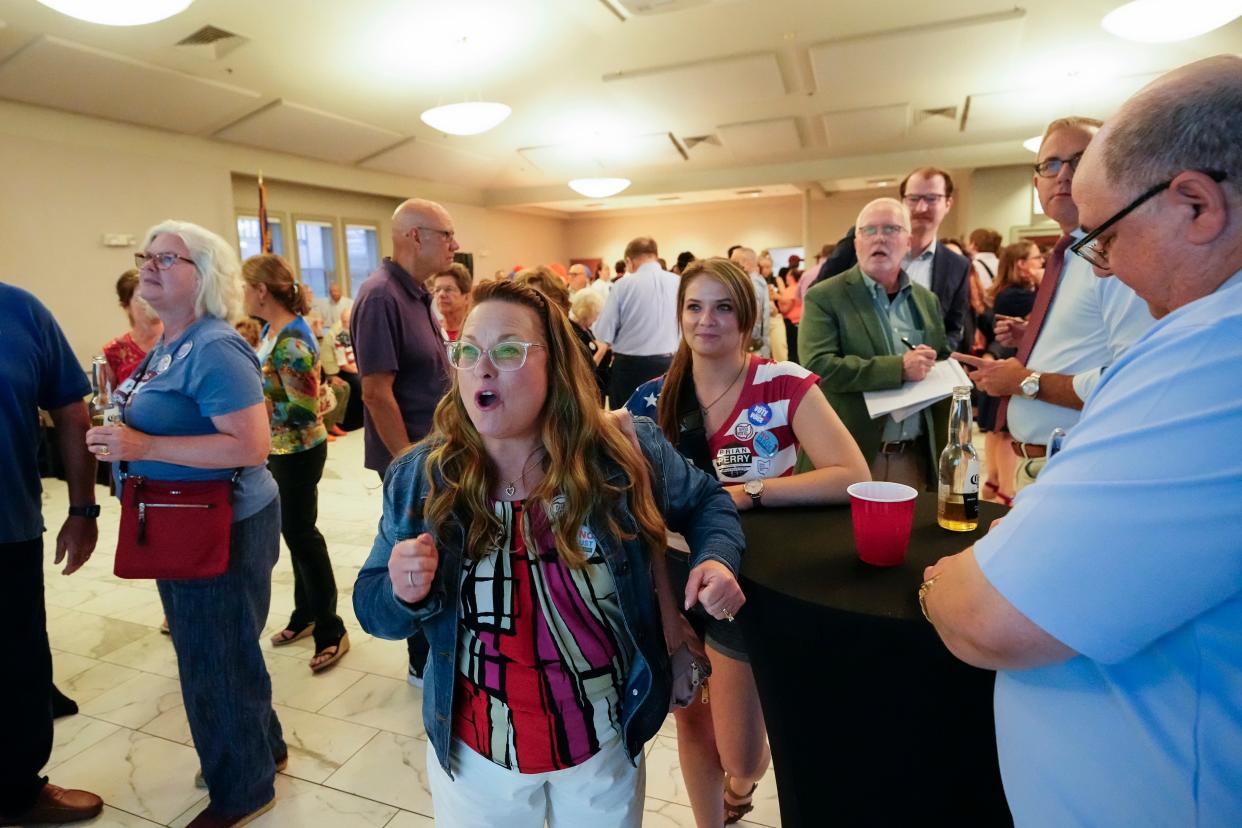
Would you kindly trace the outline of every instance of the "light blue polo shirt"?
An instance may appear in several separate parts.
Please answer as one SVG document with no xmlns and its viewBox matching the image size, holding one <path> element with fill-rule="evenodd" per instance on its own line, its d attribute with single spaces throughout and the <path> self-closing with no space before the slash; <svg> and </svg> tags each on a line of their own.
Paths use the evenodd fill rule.
<svg viewBox="0 0 1242 828">
<path fill-rule="evenodd" d="M 998 672 L 995 695 L 997 741 L 1005 789 L 1017 826 L 1242 826 L 1242 271 L 1211 295 L 1177 310 L 1155 324 L 1102 376 L 1061 453 L 1049 461 L 1036 484 L 1020 492 L 1014 510 L 974 548 L 978 563 L 990 583 L 1031 621 L 1082 655 L 1037 669 Z"/>
</svg>

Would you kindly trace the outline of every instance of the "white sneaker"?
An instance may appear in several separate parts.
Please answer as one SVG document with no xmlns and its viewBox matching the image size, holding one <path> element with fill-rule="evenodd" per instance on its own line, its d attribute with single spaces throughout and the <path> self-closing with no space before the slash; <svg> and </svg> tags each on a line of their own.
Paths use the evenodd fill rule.
<svg viewBox="0 0 1242 828">
<path fill-rule="evenodd" d="M 416 670 L 413 665 L 410 665 L 408 669 L 408 678 L 407 680 L 409 685 L 421 689 L 424 685 L 424 680 L 422 675 L 418 672 Z"/>
</svg>

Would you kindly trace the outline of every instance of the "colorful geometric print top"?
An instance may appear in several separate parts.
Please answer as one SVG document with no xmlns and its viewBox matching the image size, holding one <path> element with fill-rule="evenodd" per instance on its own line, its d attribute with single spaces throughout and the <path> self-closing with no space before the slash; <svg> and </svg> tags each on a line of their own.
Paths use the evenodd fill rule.
<svg viewBox="0 0 1242 828">
<path fill-rule="evenodd" d="M 820 380 L 817 375 L 793 362 L 775 362 L 767 358 L 751 356 L 742 391 L 734 408 L 718 431 L 708 437 L 709 453 L 718 478 L 722 483 L 739 483 L 750 480 L 792 475 L 797 460 L 798 446 L 791 425 L 798 407 L 805 395 Z M 663 386 L 664 376 L 639 386 L 626 404 L 632 414 L 655 418 L 659 396 Z"/>
<path fill-rule="evenodd" d="M 309 326 L 303 318 L 298 317 L 278 333 L 269 353 L 263 356 L 261 349 L 263 391 L 271 406 L 270 417 L 272 442 L 271 453 L 279 455 L 292 454 L 312 448 L 325 441 L 328 436 L 319 413 L 320 362 L 317 343 Z"/>
<path fill-rule="evenodd" d="M 460 591 L 458 672 L 454 694 L 453 735 L 475 752 L 508 769 L 523 773 L 541 773 L 578 766 L 608 745 L 621 733 L 620 701 L 634 648 L 626 629 L 609 568 L 596 553 L 594 536 L 584 527 L 578 535 L 589 562 L 583 569 L 572 569 L 559 558 L 545 509 L 539 505 L 528 512 L 520 502 L 497 502 L 494 506 L 506 529 L 500 547 L 483 560 L 464 562 Z"/>
</svg>

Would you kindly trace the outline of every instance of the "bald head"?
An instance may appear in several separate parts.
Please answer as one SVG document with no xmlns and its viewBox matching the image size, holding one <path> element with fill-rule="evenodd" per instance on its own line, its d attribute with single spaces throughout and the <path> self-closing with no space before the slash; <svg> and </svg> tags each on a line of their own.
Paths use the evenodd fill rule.
<svg viewBox="0 0 1242 828">
<path fill-rule="evenodd" d="M 730 257 L 731 261 L 737 264 L 748 274 L 757 272 L 758 268 L 758 258 L 756 252 L 752 248 L 738 246 L 734 249 Z"/>
<path fill-rule="evenodd" d="M 459 248 L 455 236 L 455 229 L 451 216 L 439 203 L 423 199 L 413 198 L 405 201 L 395 210 L 392 219 L 393 259 L 421 284 L 432 275 L 447 270 L 453 262 L 453 255 Z"/>
<path fill-rule="evenodd" d="M 1210 294 L 1242 266 L 1242 141 L 1242 57 L 1221 56 L 1193 63 L 1162 76 L 1126 102 L 1089 145 L 1075 174 L 1074 190 L 1083 229 L 1097 231 L 1091 245 L 1098 274 L 1114 274 L 1145 300 L 1157 318 Z"/>
</svg>

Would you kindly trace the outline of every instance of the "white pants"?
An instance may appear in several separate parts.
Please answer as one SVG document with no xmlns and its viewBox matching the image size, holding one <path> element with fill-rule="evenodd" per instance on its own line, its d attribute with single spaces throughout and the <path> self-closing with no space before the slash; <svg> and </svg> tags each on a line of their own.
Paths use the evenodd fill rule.
<svg viewBox="0 0 1242 828">
<path fill-rule="evenodd" d="M 502 768 L 454 739 L 450 759 L 454 779 L 445 773 L 430 742 L 427 747 L 426 762 L 437 828 L 544 828 L 545 818 L 549 828 L 641 828 L 645 793 L 645 757 L 636 768 L 627 758 L 622 739 L 616 738 L 611 745 L 577 767 L 544 773 L 524 774 Z"/>
</svg>

